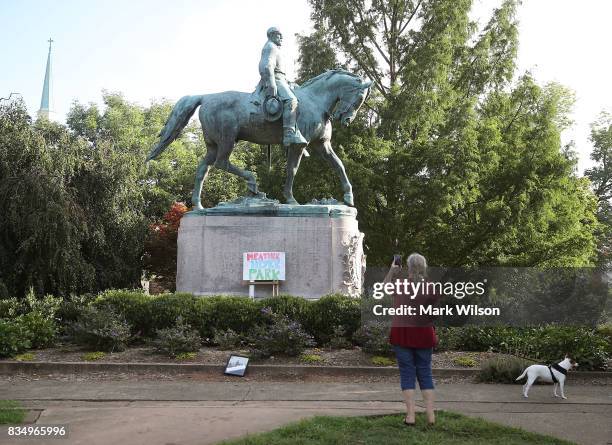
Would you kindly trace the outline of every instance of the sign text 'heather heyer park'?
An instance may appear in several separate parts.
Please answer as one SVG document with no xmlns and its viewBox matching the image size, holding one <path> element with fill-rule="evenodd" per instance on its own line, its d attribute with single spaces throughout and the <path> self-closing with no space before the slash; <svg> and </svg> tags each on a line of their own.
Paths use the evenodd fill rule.
<svg viewBox="0 0 612 445">
<path fill-rule="evenodd" d="M 243 280 L 250 281 L 281 281 L 285 280 L 285 252 L 245 252 L 243 255 Z"/>
</svg>

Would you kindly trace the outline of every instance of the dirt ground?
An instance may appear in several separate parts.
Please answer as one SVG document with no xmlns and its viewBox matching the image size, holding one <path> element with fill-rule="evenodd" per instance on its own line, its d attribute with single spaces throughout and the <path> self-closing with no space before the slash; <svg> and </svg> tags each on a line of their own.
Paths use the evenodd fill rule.
<svg viewBox="0 0 612 445">
<path fill-rule="evenodd" d="M 249 356 L 249 350 L 223 350 L 213 347 L 202 347 L 193 359 L 178 359 L 156 352 L 153 346 L 135 346 L 120 352 L 107 353 L 95 362 L 108 363 L 180 363 L 213 364 L 221 365 L 226 363 L 229 355 L 233 353 Z M 307 349 L 301 357 L 273 356 L 265 359 L 255 358 L 251 359 L 252 364 L 284 365 L 325 366 L 375 366 L 379 364 L 372 362 L 374 355 L 363 352 L 359 347 L 335 350 L 324 348 L 315 348 Z M 503 355 L 489 352 L 438 352 L 433 355 L 432 368 L 479 368 L 481 363 L 485 360 Z M 35 356 L 32 361 L 43 362 L 78 362 L 85 361 L 84 354 L 92 351 L 73 344 L 64 344 L 57 347 L 27 351 Z M 394 357 L 389 357 L 392 361 L 386 366 L 395 366 Z M 312 360 L 308 360 L 306 356 L 319 356 Z M 467 364 L 460 359 L 470 359 Z"/>
</svg>

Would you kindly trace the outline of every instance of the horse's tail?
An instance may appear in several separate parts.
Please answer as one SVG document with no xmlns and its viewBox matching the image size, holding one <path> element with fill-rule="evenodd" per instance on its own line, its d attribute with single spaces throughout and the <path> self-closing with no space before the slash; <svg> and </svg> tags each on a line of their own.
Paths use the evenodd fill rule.
<svg viewBox="0 0 612 445">
<path fill-rule="evenodd" d="M 196 95 L 192 96 L 184 96 L 177 102 L 159 135 L 160 139 L 158 143 L 153 147 L 145 162 L 147 162 L 159 156 L 180 134 L 184 127 L 188 124 L 189 120 L 194 113 L 196 109 L 201 103 L 202 95 Z"/>
</svg>

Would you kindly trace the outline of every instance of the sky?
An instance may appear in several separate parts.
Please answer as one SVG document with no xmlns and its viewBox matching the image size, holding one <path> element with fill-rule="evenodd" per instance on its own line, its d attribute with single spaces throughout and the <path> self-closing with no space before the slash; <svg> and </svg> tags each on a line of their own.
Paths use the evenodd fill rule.
<svg viewBox="0 0 612 445">
<path fill-rule="evenodd" d="M 310 8 L 306 0 L 173 0 L 95 0 L 0 0 L 0 97 L 6 97 L 12 92 L 20 93 L 34 116 L 40 105 L 49 38 L 53 37 L 52 64 L 52 120 L 63 121 L 73 101 L 101 103 L 102 90 L 121 92 L 130 101 L 145 105 L 156 99 L 166 98 L 174 101 L 186 94 L 202 94 L 228 90 L 252 91 L 259 79 L 257 67 L 267 27 L 278 26 L 284 34 L 283 52 L 290 79 L 294 78 L 298 55 L 295 33 L 306 34 L 311 31 Z M 563 143 L 574 141 L 579 157 L 578 173 L 591 165 L 589 156 L 592 146 L 589 140 L 590 125 L 604 109 L 612 111 L 612 60 L 609 47 L 612 42 L 612 0 L 524 0 L 518 14 L 520 38 L 517 75 L 529 70 L 540 84 L 556 81 L 572 89 L 576 95 L 572 128 L 563 133 Z M 499 0 L 475 0 L 472 16 L 484 24 Z"/>
</svg>

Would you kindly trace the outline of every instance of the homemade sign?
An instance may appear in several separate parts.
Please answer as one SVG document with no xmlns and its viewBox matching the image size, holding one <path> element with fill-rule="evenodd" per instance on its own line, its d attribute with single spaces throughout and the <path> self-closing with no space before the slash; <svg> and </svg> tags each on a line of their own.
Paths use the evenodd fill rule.
<svg viewBox="0 0 612 445">
<path fill-rule="evenodd" d="M 281 281 L 285 280 L 285 252 L 245 252 L 243 255 L 243 280 L 250 281 Z"/>
</svg>

